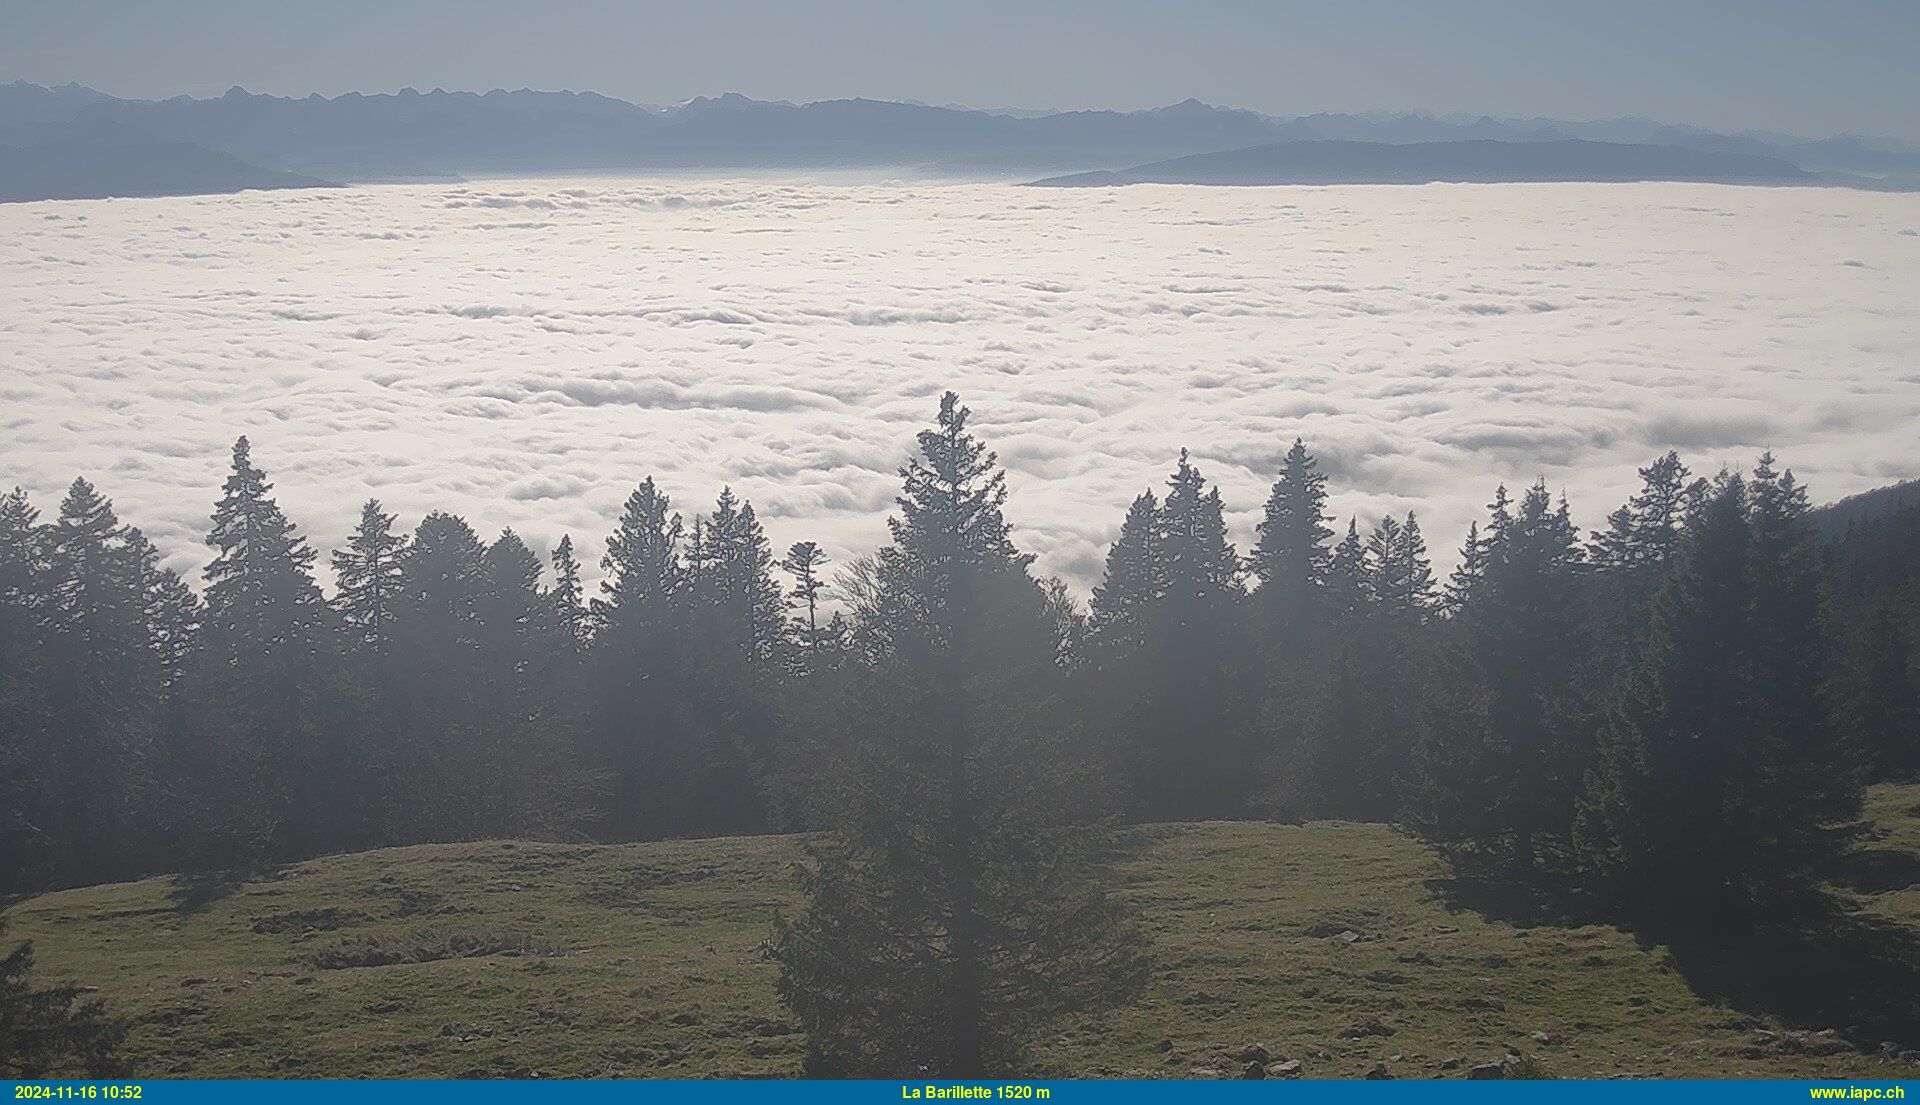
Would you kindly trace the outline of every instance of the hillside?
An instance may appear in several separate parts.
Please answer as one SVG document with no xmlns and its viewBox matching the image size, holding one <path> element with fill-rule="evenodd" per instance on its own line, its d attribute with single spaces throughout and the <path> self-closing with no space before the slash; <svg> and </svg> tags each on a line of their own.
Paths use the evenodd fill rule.
<svg viewBox="0 0 1920 1105">
<path fill-rule="evenodd" d="M 1920 506 L 1920 479 L 1903 481 L 1850 496 L 1819 508 L 1810 516 L 1823 537 L 1830 539 L 1843 536 L 1852 525 L 1880 519 L 1906 508 Z"/>
<path fill-rule="evenodd" d="M 241 190 L 328 187 L 328 182 L 296 174 L 259 168 L 227 154 L 188 143 L 139 140 L 58 140 L 15 147 L 0 145 L 0 202 L 30 202 L 43 200 L 173 196 L 229 193 Z"/>
<path fill-rule="evenodd" d="M 1575 141 L 1521 142 L 1477 140 L 1399 145 L 1349 141 L 1306 141 L 1279 143 L 1187 156 L 1110 172 L 1090 172 L 1035 180 L 1037 186 L 1086 187 L 1135 184 L 1274 185 L 1542 182 L 1611 182 L 1664 181 L 1787 184 L 1815 184 L 1820 180 L 1783 159 L 1659 146 Z"/>
<path fill-rule="evenodd" d="M 1738 946 L 1719 933 L 1708 948 L 1645 944 L 1611 926 L 1547 924 L 1542 902 L 1485 902 L 1445 882 L 1423 848 L 1383 826 L 1345 823 L 1169 825 L 1138 830 L 1123 867 L 1129 897 L 1157 940 L 1156 978 L 1138 1008 L 1065 1027 L 1042 1054 L 1048 1073 L 1188 1077 L 1241 1072 L 1231 1054 L 1255 1042 L 1314 1077 L 1357 1077 L 1382 1060 L 1396 1077 L 1455 1077 L 1518 1046 L 1554 1075 L 1911 1077 L 1920 1054 L 1880 1044 L 1920 1024 L 1920 786 L 1877 788 L 1869 807 L 1882 836 L 1864 853 L 1843 913 L 1797 936 Z M 315 860 L 244 879 L 153 880 L 44 894 L 8 909 L 15 935 L 36 940 L 44 978 L 73 977 L 97 986 L 115 1010 L 136 1021 L 129 1045 L 136 1072 L 151 1076 L 728 1076 L 796 1074 L 801 1046 L 772 993 L 776 967 L 762 951 L 772 913 L 790 906 L 791 839 L 766 837 L 602 847 L 503 842 L 400 848 Z"/>
</svg>

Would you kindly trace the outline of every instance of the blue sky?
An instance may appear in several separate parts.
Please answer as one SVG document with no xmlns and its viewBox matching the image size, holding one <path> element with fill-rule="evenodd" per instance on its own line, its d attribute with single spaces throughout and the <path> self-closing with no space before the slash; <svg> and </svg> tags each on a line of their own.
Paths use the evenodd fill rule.
<svg viewBox="0 0 1920 1105">
<path fill-rule="evenodd" d="M 216 95 L 232 84 L 279 94 L 431 88 L 572 88 L 658 103 L 729 90 L 795 100 L 861 96 L 998 106 L 1138 108 L 1195 98 L 1278 113 L 1412 109 L 1584 118 L 1637 114 L 1725 129 L 1758 128 L 1817 134 L 1850 131 L 1920 137 L 1920 3 L 1913 0 L 1532 0 L 1350 0 L 1316 3 L 1244 0 L 975 0 L 965 3 L 906 0 L 687 0 L 672 4 L 607 0 L 321 0 L 292 3 L 237 0 L 0 0 L 0 80 L 79 81 L 122 96 Z"/>
</svg>

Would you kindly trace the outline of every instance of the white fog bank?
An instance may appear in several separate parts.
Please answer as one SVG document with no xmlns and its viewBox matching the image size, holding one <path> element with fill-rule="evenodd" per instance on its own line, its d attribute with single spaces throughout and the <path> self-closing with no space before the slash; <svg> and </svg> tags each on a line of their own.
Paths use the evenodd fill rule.
<svg viewBox="0 0 1920 1105">
<path fill-rule="evenodd" d="M 1225 490 L 1243 550 L 1279 458 L 1298 434 L 1322 457 L 1341 516 L 1418 509 L 1437 558 L 1446 561 L 1496 485 L 1547 477 L 1590 528 L 1634 486 L 1634 468 L 1674 446 L 1700 471 L 1774 449 L 1825 501 L 1920 473 L 1920 195 L 1682 185 L 1599 185 L 1031 190 L 999 185 L 539 181 L 0 206 L 0 483 L 25 485 L 48 516 L 71 477 L 85 473 L 185 571 L 205 561 L 201 537 L 236 435 L 248 433 L 287 510 L 323 551 L 340 542 L 370 495 L 411 524 L 435 507 L 464 514 L 484 535 L 510 525 L 542 548 L 570 530 L 591 562 L 632 484 L 652 473 L 690 516 L 728 483 L 756 505 L 776 546 L 817 538 L 840 560 L 878 545 L 905 452 L 946 388 L 958 390 L 1010 471 L 1017 536 L 1046 570 L 1088 587 L 1131 497 L 1162 482 L 1182 445 Z"/>
</svg>

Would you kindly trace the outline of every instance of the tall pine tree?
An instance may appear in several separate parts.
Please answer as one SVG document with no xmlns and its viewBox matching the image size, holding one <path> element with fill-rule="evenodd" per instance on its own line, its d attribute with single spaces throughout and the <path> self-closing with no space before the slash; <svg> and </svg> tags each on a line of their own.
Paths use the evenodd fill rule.
<svg viewBox="0 0 1920 1105">
<path fill-rule="evenodd" d="M 183 784 L 194 792 L 196 821 L 209 831 L 202 843 L 220 861 L 303 855 L 349 843 L 359 834 L 340 825 L 354 820 L 365 780 L 346 778 L 345 766 L 365 762 L 358 750 L 341 746 L 349 728 L 340 722 L 340 665 L 332 616 L 310 571 L 316 556 L 273 498 L 264 473 L 253 464 L 246 437 L 234 444 L 232 463 L 207 541 L 215 555 L 206 569 L 204 643 L 195 665 L 193 730 L 196 743 Z"/>
<path fill-rule="evenodd" d="M 1015 1072 L 1035 1031 L 1065 1015 L 1091 1012 L 1133 996 L 1145 982 L 1145 962 L 1138 938 L 1105 888 L 1100 841 L 1058 708 L 1055 634 L 1045 598 L 1001 513 L 1007 487 L 991 453 L 967 429 L 968 413 L 951 393 L 943 398 L 937 427 L 919 435 L 920 455 L 902 471 L 905 487 L 880 564 L 876 605 L 886 650 L 875 669 L 849 691 L 844 720 L 856 728 L 843 785 L 830 799 L 835 831 L 813 851 L 804 875 L 807 909 L 779 933 L 780 992 L 809 1036 L 808 1070 L 827 1075 L 977 1077 Z"/>
</svg>

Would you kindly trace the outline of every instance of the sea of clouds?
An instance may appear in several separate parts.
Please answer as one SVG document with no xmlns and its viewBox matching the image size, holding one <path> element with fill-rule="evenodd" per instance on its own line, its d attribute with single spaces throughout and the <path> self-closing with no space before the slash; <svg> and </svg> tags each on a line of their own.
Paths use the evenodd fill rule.
<svg viewBox="0 0 1920 1105">
<path fill-rule="evenodd" d="M 1547 479 L 1592 527 L 1636 484 L 1635 468 L 1672 446 L 1701 471 L 1776 450 L 1824 501 L 1920 473 L 1920 196 L 1843 190 L 1637 185 L 1031 190 L 1001 185 L 594 179 L 260 193 L 221 197 L 0 205 L 0 481 L 27 487 L 47 514 L 76 473 L 93 480 L 187 572 L 205 562 L 202 538 L 235 435 L 248 434 L 285 507 L 323 551 L 338 544 L 374 495 L 411 525 L 430 508 L 460 512 L 485 534 L 510 526 L 543 548 L 570 531 L 591 562 L 631 486 L 652 473 L 691 517 L 727 483 L 755 504 L 776 546 L 817 538 L 841 561 L 879 545 L 904 456 L 947 388 L 958 390 L 1009 470 L 1017 537 L 1046 570 L 1088 588 L 1132 496 L 1162 483 L 1182 446 L 1223 487 L 1243 552 L 1280 458 L 1297 434 L 1321 457 L 1341 519 L 1415 510 L 1443 563 L 1498 484 Z"/>
</svg>

